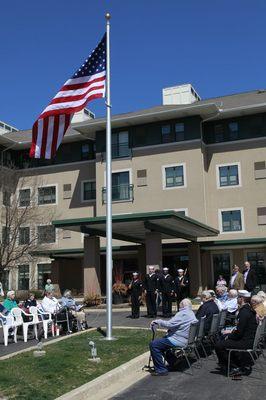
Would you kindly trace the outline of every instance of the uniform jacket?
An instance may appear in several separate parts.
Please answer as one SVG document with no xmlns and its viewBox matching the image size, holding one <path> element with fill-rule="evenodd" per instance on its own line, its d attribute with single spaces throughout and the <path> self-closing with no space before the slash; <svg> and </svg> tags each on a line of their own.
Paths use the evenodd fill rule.
<svg viewBox="0 0 266 400">
<path fill-rule="evenodd" d="M 240 341 L 238 340 L 245 341 L 248 347 L 253 345 L 253 342 L 255 337 L 257 326 L 256 314 L 249 304 L 246 304 L 240 308 L 238 315 L 237 322 L 237 326 L 236 330 L 229 335 L 228 338 L 233 340 Z"/>
<path fill-rule="evenodd" d="M 175 291 L 177 295 L 178 296 L 184 292 L 187 292 L 189 284 L 189 279 L 185 276 L 183 276 L 181 280 L 180 280 L 178 276 L 174 279 Z M 182 282 L 185 286 L 181 285 Z"/>
<path fill-rule="evenodd" d="M 165 275 L 162 275 L 159 281 L 160 291 L 164 293 L 170 293 L 174 291 L 175 289 L 174 282 L 174 278 L 169 274 Z"/>
<path fill-rule="evenodd" d="M 142 295 L 143 285 L 142 281 L 138 279 L 134 280 L 133 279 L 130 285 L 130 292 L 131 296 L 138 297 L 140 297 Z"/>
<path fill-rule="evenodd" d="M 159 279 L 157 275 L 154 273 L 151 275 L 147 274 L 145 277 L 144 282 L 144 289 L 148 292 L 155 292 L 158 288 L 159 284 L 158 283 Z"/>
</svg>

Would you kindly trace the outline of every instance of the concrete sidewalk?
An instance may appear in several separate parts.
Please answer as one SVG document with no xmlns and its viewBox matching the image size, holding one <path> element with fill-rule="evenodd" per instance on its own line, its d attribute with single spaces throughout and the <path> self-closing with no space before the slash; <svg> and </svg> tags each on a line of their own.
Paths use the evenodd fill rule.
<svg viewBox="0 0 266 400">
<path fill-rule="evenodd" d="M 171 372 L 168 376 L 157 377 L 149 376 L 144 378 L 126 390 L 111 398 L 115 400 L 165 400 L 191 400 L 195 399 L 212 400 L 224 400 L 228 398 L 236 400 L 244 400 L 265 399 L 266 384 L 265 375 L 262 380 L 259 373 L 255 370 L 259 365 L 258 363 L 249 377 L 245 377 L 240 381 L 235 381 L 220 374 L 216 368 L 218 364 L 213 360 L 209 359 L 203 361 L 203 367 L 198 369 L 194 368 L 194 376 L 190 375 L 185 365 L 181 362 L 179 371 Z M 263 359 L 264 371 L 266 370 L 266 361 Z"/>
</svg>

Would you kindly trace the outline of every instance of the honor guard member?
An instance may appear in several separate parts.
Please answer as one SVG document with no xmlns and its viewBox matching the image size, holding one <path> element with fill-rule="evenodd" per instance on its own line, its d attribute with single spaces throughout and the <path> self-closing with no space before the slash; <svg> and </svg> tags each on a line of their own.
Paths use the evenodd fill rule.
<svg viewBox="0 0 266 400">
<path fill-rule="evenodd" d="M 146 274 L 144 282 L 144 286 L 146 298 L 147 314 L 148 317 L 152 318 L 156 317 L 157 313 L 156 302 L 156 295 L 158 288 L 158 283 L 159 279 L 155 273 L 155 269 L 154 266 L 149 266 L 148 269 L 148 274 Z"/>
<path fill-rule="evenodd" d="M 163 317 L 171 317 L 172 315 L 172 298 L 174 294 L 174 278 L 169 274 L 169 270 L 166 266 L 163 269 L 163 274 L 160 280 L 160 288 L 162 295 L 162 307 Z"/>
<path fill-rule="evenodd" d="M 132 280 L 129 286 L 131 297 L 132 319 L 136 319 L 134 318 L 139 318 L 140 310 L 140 304 L 142 293 L 143 285 L 140 279 L 139 280 L 139 276 L 138 272 L 134 272 L 132 275 Z"/>
<path fill-rule="evenodd" d="M 182 300 L 187 297 L 188 293 L 189 281 L 185 274 L 183 269 L 179 269 L 177 270 L 178 274 L 177 277 L 176 277 L 174 282 L 175 284 L 175 289 L 177 304 L 177 308 L 179 311 L 179 305 Z"/>
</svg>

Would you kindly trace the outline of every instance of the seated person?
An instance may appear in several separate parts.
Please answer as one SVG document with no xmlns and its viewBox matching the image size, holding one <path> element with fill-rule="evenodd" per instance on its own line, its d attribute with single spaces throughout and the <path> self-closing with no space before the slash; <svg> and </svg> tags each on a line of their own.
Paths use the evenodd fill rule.
<svg viewBox="0 0 266 400">
<path fill-rule="evenodd" d="M 68 333 L 72 333 L 72 321 L 73 319 L 70 313 L 66 309 L 66 308 L 60 306 L 59 301 L 53 296 L 53 292 L 51 291 L 47 291 L 46 294 L 41 303 L 41 307 L 43 311 L 52 314 L 52 318 L 60 323 L 61 320 L 64 327 L 65 325 L 68 332 Z M 67 327 L 67 322 L 66 320 L 68 316 L 69 325 Z M 67 312 L 67 316 L 66 318 L 66 314 Z"/>
<path fill-rule="evenodd" d="M 266 309 L 266 293 L 264 291 L 260 291 L 256 294 L 259 296 L 263 298 L 263 303 Z"/>
<path fill-rule="evenodd" d="M 216 289 L 216 297 L 219 302 L 224 303 L 228 298 L 227 287 L 225 286 L 217 286 Z"/>
<path fill-rule="evenodd" d="M 9 313 L 9 312 L 0 302 L 0 313 L 5 316 L 6 315 L 10 314 Z"/>
<path fill-rule="evenodd" d="M 263 320 L 266 315 L 266 309 L 264 305 L 264 298 L 258 295 L 255 295 L 251 297 L 251 305 L 252 309 L 256 312 L 257 318 L 259 320 Z"/>
<path fill-rule="evenodd" d="M 251 309 L 250 300 L 251 294 L 245 290 L 238 290 L 238 300 L 239 310 L 236 329 L 221 341 L 216 343 L 215 350 L 218 358 L 219 366 L 226 371 L 228 359 L 228 349 L 248 349 L 252 348 L 257 328 L 256 313 Z M 231 366 L 233 374 L 249 374 L 251 371 L 251 367 L 252 363 L 249 354 L 244 353 L 231 352 Z"/>
<path fill-rule="evenodd" d="M 30 307 L 33 306 L 37 307 L 37 302 L 35 298 L 35 294 L 30 292 L 29 297 L 24 303 L 24 307 L 27 312 L 28 312 Z"/>
<path fill-rule="evenodd" d="M 232 315 L 236 315 L 235 314 L 238 309 L 238 304 L 237 297 L 238 299 L 238 294 L 237 290 L 233 289 L 230 289 L 228 293 L 228 297 L 226 301 L 222 303 L 221 304 L 221 309 L 223 310 L 227 310 L 228 313 Z"/>
<path fill-rule="evenodd" d="M 13 290 L 7 292 L 6 298 L 3 303 L 3 307 L 10 312 L 13 308 L 18 307 L 18 304 L 16 300 L 15 299 L 15 291 L 11 291 Z"/>
<path fill-rule="evenodd" d="M 153 340 L 150 344 L 150 348 L 151 354 L 153 360 L 155 371 L 153 375 L 157 376 L 164 375 L 168 375 L 168 370 L 164 364 L 163 360 L 163 356 L 166 351 L 174 346 L 178 347 L 186 347 L 188 338 L 190 326 L 192 322 L 198 322 L 192 310 L 192 305 L 190 299 L 183 299 L 180 303 L 180 311 L 176 313 L 176 315 L 168 321 L 159 319 L 152 321 L 151 326 L 152 328 L 156 327 L 167 328 L 168 330 L 167 334 L 164 338 L 158 339 Z"/>
<path fill-rule="evenodd" d="M 51 282 L 51 279 L 47 279 L 45 287 L 45 292 L 54 292 L 54 286 Z"/>
<path fill-rule="evenodd" d="M 201 297 L 202 301 L 202 305 L 199 308 L 196 314 L 196 318 L 200 321 L 202 317 L 206 316 L 204 328 L 204 333 L 207 335 L 211 327 L 212 319 L 214 314 L 219 314 L 219 309 L 216 303 L 215 302 L 215 298 L 210 291 L 203 291 Z"/>
<path fill-rule="evenodd" d="M 72 296 L 71 291 L 67 289 L 64 293 L 62 298 L 61 299 L 61 305 L 69 309 L 74 317 L 77 318 L 78 328 L 78 330 L 84 330 L 86 325 L 86 318 L 85 311 L 81 310 L 83 306 L 79 306 Z"/>
</svg>

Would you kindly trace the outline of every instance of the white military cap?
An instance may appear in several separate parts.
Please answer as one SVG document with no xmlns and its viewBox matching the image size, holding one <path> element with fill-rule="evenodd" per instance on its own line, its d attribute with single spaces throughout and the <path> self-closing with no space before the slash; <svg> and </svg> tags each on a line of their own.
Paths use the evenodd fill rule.
<svg viewBox="0 0 266 400">
<path fill-rule="evenodd" d="M 164 266 L 163 270 L 169 270 L 169 268 L 165 267 Z"/>
<path fill-rule="evenodd" d="M 137 272 L 133 272 L 133 275 L 136 276 L 140 273 Z"/>
<path fill-rule="evenodd" d="M 180 272 L 184 272 L 184 270 L 183 269 L 179 269 L 176 271 Z"/>
<path fill-rule="evenodd" d="M 251 293 L 246 290 L 239 290 L 238 292 L 238 296 L 240 297 L 249 298 L 251 297 Z"/>
</svg>

